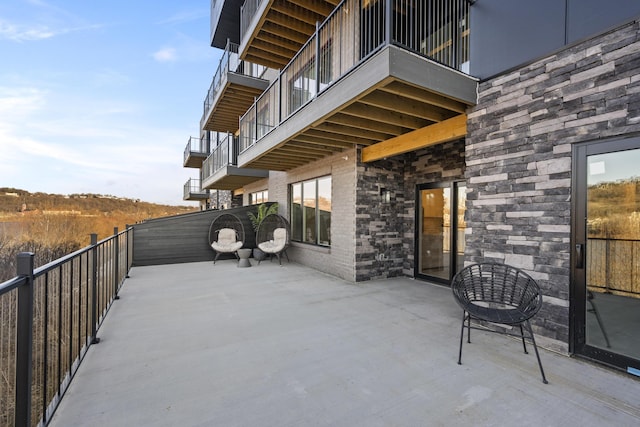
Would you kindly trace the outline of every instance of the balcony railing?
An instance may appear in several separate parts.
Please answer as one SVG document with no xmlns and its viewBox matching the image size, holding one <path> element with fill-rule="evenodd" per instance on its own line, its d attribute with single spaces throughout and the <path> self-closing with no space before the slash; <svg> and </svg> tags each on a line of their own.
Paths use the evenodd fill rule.
<svg viewBox="0 0 640 427">
<path fill-rule="evenodd" d="M 240 37 L 242 38 L 244 34 L 246 34 L 250 24 L 258 9 L 264 0 L 246 0 L 242 6 L 240 12 Z"/>
<path fill-rule="evenodd" d="M 132 264 L 133 256 L 133 231 L 129 228 L 99 242 L 96 235 L 92 235 L 91 245 L 34 270 L 34 255 L 30 253 L 19 254 L 17 261 L 18 277 L 0 284 L 0 396 L 0 425 L 30 426 L 47 424 L 74 376 L 90 345 L 99 342 L 96 334 L 114 300 L 118 298 L 118 292 Z"/>
<path fill-rule="evenodd" d="M 220 141 L 217 147 L 214 148 L 209 156 L 203 163 L 202 170 L 202 179 L 205 180 L 216 173 L 216 172 L 224 167 L 229 165 L 233 166 L 237 165 L 237 159 L 238 151 L 237 144 L 238 140 L 232 134 L 228 133 Z"/>
<path fill-rule="evenodd" d="M 183 199 L 186 200 L 196 195 L 201 196 L 206 196 L 208 191 L 202 190 L 201 185 L 201 179 L 196 179 L 190 178 L 184 185 L 184 193 Z"/>
<path fill-rule="evenodd" d="M 266 67 L 239 59 L 238 54 L 238 45 L 227 40 L 226 46 L 203 103 L 203 114 L 200 124 L 201 130 L 214 105 L 217 95 L 223 87 L 223 83 L 226 79 L 226 75 L 230 72 L 251 77 L 260 78 L 266 70 Z"/>
<path fill-rule="evenodd" d="M 206 141 L 199 138 L 194 137 L 190 137 L 184 151 L 184 162 L 186 163 L 190 156 L 195 153 L 204 155 L 208 154 L 206 145 Z"/>
<path fill-rule="evenodd" d="M 240 120 L 240 148 L 241 152 L 253 145 L 273 129 L 383 47 L 389 45 L 396 45 L 454 69 L 466 71 L 469 57 L 469 6 L 467 0 L 435 0 L 428 2 L 420 0 L 382 0 L 367 2 L 359 0 L 344 0 L 318 28 L 315 33 L 282 71 L 274 82 L 256 101 Z M 243 12 L 258 8 L 260 0 L 246 0 Z"/>
</svg>

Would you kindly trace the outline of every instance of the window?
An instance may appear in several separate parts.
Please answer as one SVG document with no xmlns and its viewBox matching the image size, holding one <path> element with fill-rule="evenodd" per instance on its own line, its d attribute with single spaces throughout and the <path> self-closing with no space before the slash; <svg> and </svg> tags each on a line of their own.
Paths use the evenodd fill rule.
<svg viewBox="0 0 640 427">
<path fill-rule="evenodd" d="M 330 246 L 331 242 L 331 212 L 332 208 L 331 203 L 331 177 L 323 177 L 311 180 L 293 184 L 291 186 L 291 214 L 292 240 L 307 243 L 325 246 Z"/>
<path fill-rule="evenodd" d="M 263 191 L 254 192 L 249 194 L 249 204 L 259 204 L 264 203 L 268 201 L 268 191 L 266 190 L 261 190 Z"/>
</svg>

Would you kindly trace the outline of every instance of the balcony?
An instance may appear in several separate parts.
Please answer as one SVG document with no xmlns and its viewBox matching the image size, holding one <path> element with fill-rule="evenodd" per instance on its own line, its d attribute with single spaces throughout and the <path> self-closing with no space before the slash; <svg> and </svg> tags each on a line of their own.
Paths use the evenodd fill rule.
<svg viewBox="0 0 640 427">
<path fill-rule="evenodd" d="M 210 30 L 210 34 L 211 46 L 217 48 L 224 49 L 228 40 L 234 43 L 239 43 L 240 9 L 244 0 L 211 0 L 211 12 L 210 17 L 211 21 Z"/>
<path fill-rule="evenodd" d="M 93 425 L 328 426 L 511 425 L 516 420 L 525 425 L 625 426 L 638 425 L 637 380 L 573 358 L 542 349 L 541 357 L 551 384 L 542 385 L 533 354 L 523 355 L 521 342 L 477 331 L 472 345 L 465 346 L 462 367 L 456 363 L 461 313 L 448 288 L 404 278 L 387 279 L 356 286 L 294 263 L 267 263 L 240 270 L 233 259 L 213 264 L 209 262 L 133 267 L 97 336 L 103 341 L 88 353 L 49 426 Z"/>
<path fill-rule="evenodd" d="M 191 168 L 201 168 L 203 161 L 207 158 L 208 154 L 207 142 L 199 138 L 190 137 L 184 151 L 184 155 L 183 166 Z"/>
<path fill-rule="evenodd" d="M 268 86 L 269 82 L 259 77 L 266 71 L 264 67 L 238 59 L 238 46 L 232 42 L 228 42 L 204 101 L 203 106 L 203 115 L 200 123 L 201 129 L 205 130 L 223 132 L 236 132 L 239 126 L 238 117 L 246 112 L 253 102 Z"/>
<path fill-rule="evenodd" d="M 208 191 L 201 189 L 201 181 L 198 179 L 194 179 L 190 178 L 184 185 L 183 200 L 190 201 L 196 201 L 205 200 L 209 198 Z"/>
<path fill-rule="evenodd" d="M 345 0 L 323 23 L 272 84 L 256 101 L 240 120 L 241 153 L 238 158 L 238 166 L 277 170 L 289 170 L 356 145 L 363 146 L 363 161 L 372 161 L 466 136 L 466 109 L 476 103 L 477 80 L 464 73 L 468 68 L 469 36 L 468 3 L 464 0 L 443 0 L 439 2 L 450 6 L 437 11 L 424 10 L 424 3 L 418 0 L 390 0 L 361 3 L 356 0 Z"/>
<path fill-rule="evenodd" d="M 211 153 L 203 163 L 201 171 L 202 181 L 202 187 L 207 189 L 230 190 L 234 190 L 252 182 L 268 177 L 268 171 L 248 168 L 237 168 L 238 143 L 238 139 L 229 133 L 221 139 L 217 147 L 214 148 Z"/>
<path fill-rule="evenodd" d="M 240 13 L 240 29 L 241 45 L 240 50 L 242 58 L 275 69 L 282 69 L 302 47 L 316 30 L 316 24 L 325 20 L 340 2 L 339 0 L 315 0 L 311 1 L 295 0 L 245 0 Z"/>
</svg>

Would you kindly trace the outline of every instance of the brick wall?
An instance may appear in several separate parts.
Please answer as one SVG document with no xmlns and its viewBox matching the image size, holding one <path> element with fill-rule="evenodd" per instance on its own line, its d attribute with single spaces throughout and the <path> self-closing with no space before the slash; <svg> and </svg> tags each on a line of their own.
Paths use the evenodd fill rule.
<svg viewBox="0 0 640 427">
<path fill-rule="evenodd" d="M 569 332 L 569 307 L 571 208 L 571 160 L 572 144 L 640 132 L 640 47 L 638 22 L 633 22 L 616 30 L 584 42 L 505 75 L 479 84 L 478 105 L 469 113 L 466 155 L 466 175 L 468 187 L 466 261 L 498 260 L 523 268 L 539 282 L 545 295 L 543 311 L 535 320 L 535 329 L 566 350 Z"/>
<path fill-rule="evenodd" d="M 355 280 L 355 175 L 356 158 L 354 150 L 347 150 L 287 172 L 271 172 L 268 185 L 270 201 L 277 201 L 280 205 L 279 212 L 289 219 L 289 199 L 288 190 L 289 184 L 326 176 L 332 176 L 331 248 L 293 242 L 287 252 L 291 260 L 351 281 Z"/>
</svg>

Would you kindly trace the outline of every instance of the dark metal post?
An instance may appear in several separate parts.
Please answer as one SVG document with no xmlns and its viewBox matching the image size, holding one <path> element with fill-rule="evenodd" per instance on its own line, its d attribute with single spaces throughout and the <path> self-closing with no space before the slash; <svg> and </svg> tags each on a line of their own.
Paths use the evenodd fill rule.
<svg viewBox="0 0 640 427">
<path fill-rule="evenodd" d="M 385 18 L 386 22 L 385 27 L 385 44 L 389 46 L 392 42 L 392 31 L 393 17 L 392 0 L 386 0 L 385 5 Z"/>
<path fill-rule="evenodd" d="M 114 227 L 114 264 L 113 262 L 114 268 L 114 299 L 119 300 L 118 289 L 120 281 L 119 266 L 119 259 L 120 255 L 119 250 L 119 237 L 118 233 L 119 233 L 118 227 Z"/>
<path fill-rule="evenodd" d="M 131 236 L 130 235 L 132 230 L 130 225 L 126 223 L 126 240 L 125 238 L 126 244 L 126 267 L 125 278 L 130 278 L 129 274 L 130 266 L 130 253 L 129 248 L 130 240 Z"/>
<path fill-rule="evenodd" d="M 316 92 L 314 98 L 317 97 L 320 90 L 320 36 L 319 32 L 320 28 L 320 22 L 316 20 L 316 28 L 315 32 L 316 46 L 315 52 L 316 60 L 315 68 L 316 74 Z"/>
<path fill-rule="evenodd" d="M 18 288 L 18 311 L 17 315 L 16 364 L 15 426 L 31 426 L 31 403 L 32 398 L 31 387 L 32 383 L 33 317 L 33 311 L 34 253 L 24 252 L 17 255 L 17 274 L 26 279 L 26 283 Z"/>
<path fill-rule="evenodd" d="M 91 244 L 92 248 L 91 251 L 92 257 L 91 278 L 92 298 L 91 307 L 92 305 L 91 328 L 91 344 L 96 344 L 100 342 L 100 340 L 96 335 L 98 318 L 97 311 L 97 264 L 98 260 L 97 251 L 97 234 L 93 233 L 91 235 Z"/>
</svg>

